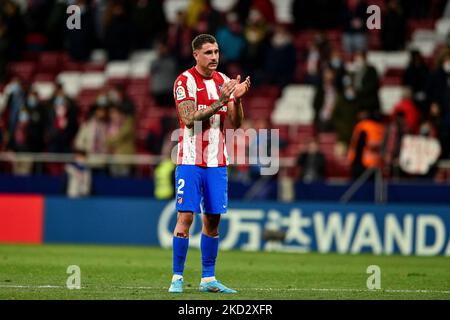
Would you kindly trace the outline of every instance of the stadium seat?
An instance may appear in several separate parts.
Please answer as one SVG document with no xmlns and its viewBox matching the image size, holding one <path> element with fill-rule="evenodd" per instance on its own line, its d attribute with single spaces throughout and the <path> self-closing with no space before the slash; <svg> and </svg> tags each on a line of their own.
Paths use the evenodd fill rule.
<svg viewBox="0 0 450 320">
<path fill-rule="evenodd" d="M 326 31 L 326 36 L 329 41 L 333 42 L 334 41 L 338 41 L 340 44 L 340 42 L 342 39 L 342 30 L 338 29 L 331 29 Z"/>
<path fill-rule="evenodd" d="M 72 98 L 77 96 L 81 88 L 81 72 L 69 71 L 67 72 L 61 72 L 57 77 L 57 81 L 62 84 L 64 90 L 68 96 L 72 97 Z"/>
<path fill-rule="evenodd" d="M 304 134 L 313 135 L 314 131 L 314 126 L 311 124 L 307 124 L 305 125 L 301 125 L 293 127 L 293 128 L 295 131 L 295 133 L 300 135 Z"/>
<path fill-rule="evenodd" d="M 402 78 L 389 76 L 386 76 L 381 79 L 381 86 L 397 86 L 402 85 Z"/>
<path fill-rule="evenodd" d="M 402 68 L 388 68 L 385 73 L 385 76 L 393 77 L 397 77 L 401 78 L 402 77 L 404 73 L 404 69 Z"/>
<path fill-rule="evenodd" d="M 54 74 L 59 72 L 61 68 L 63 59 L 63 53 L 59 52 L 52 52 L 46 51 L 48 52 L 43 52 L 39 55 L 37 68 L 39 72 L 46 73 L 54 73 Z"/>
<path fill-rule="evenodd" d="M 297 32 L 294 36 L 293 41 L 294 45 L 298 51 L 303 51 L 307 50 L 308 46 L 313 42 L 315 32 L 311 30 L 305 30 L 307 31 L 303 31 Z"/>
<path fill-rule="evenodd" d="M 275 105 L 275 109 L 272 115 L 272 123 L 277 124 L 308 124 L 312 123 L 313 117 L 313 111 L 312 104 L 315 90 L 314 87 L 307 85 L 290 85 L 284 88 L 281 98 L 276 101 Z"/>
<path fill-rule="evenodd" d="M 37 91 L 38 95 L 41 100 L 46 100 L 50 98 L 51 98 L 55 89 L 55 86 L 53 82 L 44 82 L 39 81 L 33 83 L 33 89 L 35 89 Z"/>
<path fill-rule="evenodd" d="M 129 86 L 139 85 L 146 86 L 148 88 L 149 88 L 150 82 L 150 77 L 146 76 L 148 77 L 142 78 L 133 78 L 133 77 L 129 79 Z"/>
<path fill-rule="evenodd" d="M 79 62 L 72 61 L 70 60 L 66 60 L 68 61 L 64 61 L 63 64 L 62 68 L 63 72 L 74 71 L 80 72 L 84 71 L 83 68 L 83 63 Z"/>
<path fill-rule="evenodd" d="M 303 148 L 303 145 L 298 143 L 292 143 L 288 145 L 283 152 L 283 154 L 287 157 L 292 157 L 297 158 L 299 154 Z"/>
<path fill-rule="evenodd" d="M 106 82 L 106 78 L 104 73 L 102 72 L 88 72 L 84 73 L 80 73 L 80 84 L 81 88 L 90 88 L 94 89 L 96 88 L 100 88 L 104 86 Z"/>
<path fill-rule="evenodd" d="M 100 49 L 96 49 L 92 51 L 90 58 L 91 63 L 96 64 L 103 64 L 107 63 L 107 54 L 106 50 Z"/>
<path fill-rule="evenodd" d="M 142 51 L 137 51 L 132 54 L 129 60 L 130 62 L 130 77 L 138 79 L 148 77 L 149 75 L 151 65 L 157 57 L 156 50 L 140 50 Z"/>
<path fill-rule="evenodd" d="M 128 78 L 130 73 L 130 63 L 127 61 L 111 61 L 106 65 L 105 72 L 106 78 L 111 79 L 123 79 L 123 80 Z"/>
<path fill-rule="evenodd" d="M 336 133 L 332 132 L 326 133 L 321 133 L 318 135 L 318 139 L 320 144 L 330 144 L 334 145 L 335 144 L 337 140 Z"/>
<path fill-rule="evenodd" d="M 412 19 L 414 20 L 409 20 L 407 23 L 407 35 L 408 37 L 412 37 L 412 36 L 416 30 L 421 29 L 426 29 L 430 30 L 434 29 L 435 25 L 435 21 L 432 19 Z"/>
<path fill-rule="evenodd" d="M 436 49 L 437 44 L 436 41 L 432 40 L 418 40 L 411 42 L 408 46 L 409 51 L 414 49 L 419 51 L 424 57 L 428 58 L 432 58 L 434 53 Z"/>
<path fill-rule="evenodd" d="M 384 52 L 382 51 L 369 51 L 367 55 L 367 59 L 368 63 L 374 66 L 377 71 L 379 76 L 383 75 L 385 71 L 385 59 Z"/>
<path fill-rule="evenodd" d="M 31 32 L 25 35 L 25 49 L 28 51 L 32 51 L 37 52 L 45 50 L 48 40 L 46 36 L 42 33 L 38 32 Z"/>
<path fill-rule="evenodd" d="M 411 41 L 431 40 L 436 41 L 437 39 L 437 35 L 434 29 L 416 29 L 413 33 L 411 39 L 413 40 Z"/>
<path fill-rule="evenodd" d="M 450 32 L 450 18 L 442 18 L 437 21 L 435 26 L 435 30 L 437 34 L 439 40 L 444 40 Z"/>
<path fill-rule="evenodd" d="M 246 97 L 264 97 L 270 99 L 275 99 L 279 97 L 281 93 L 281 90 L 279 86 L 275 85 L 259 85 L 261 86 L 253 87 L 246 95 Z"/>
<path fill-rule="evenodd" d="M 390 68 L 386 70 L 386 71 L 383 78 L 381 80 L 381 84 L 382 86 L 386 86 L 401 85 L 403 80 L 404 69 L 396 68 Z"/>
<path fill-rule="evenodd" d="M 55 80 L 56 76 L 56 74 L 52 73 L 36 73 L 33 78 L 33 82 L 51 82 Z"/>
<path fill-rule="evenodd" d="M 294 101 L 303 98 L 308 99 L 312 99 L 315 92 L 315 90 L 313 86 L 307 85 L 287 85 L 283 90 L 282 94 L 282 98 L 292 101 L 293 99 Z"/>
<path fill-rule="evenodd" d="M 86 72 L 101 72 L 105 71 L 105 64 L 101 63 L 97 63 L 89 62 L 81 65 L 83 71 Z"/>
<path fill-rule="evenodd" d="M 409 60 L 409 53 L 406 51 L 389 52 L 379 51 L 369 51 L 367 57 L 368 62 L 374 66 L 377 70 L 379 76 L 383 76 L 386 70 L 390 68 L 397 69 L 404 69 L 407 67 Z"/>
<path fill-rule="evenodd" d="M 380 30 L 374 29 L 375 30 L 370 30 L 370 32 L 368 32 L 368 47 L 372 50 L 379 50 L 381 47 L 381 43 Z"/>
<path fill-rule="evenodd" d="M 397 51 L 395 52 L 391 52 L 387 54 L 385 54 L 386 63 L 386 67 L 388 68 L 397 69 L 404 69 L 407 67 L 409 60 L 409 53 L 404 51 Z"/>
<path fill-rule="evenodd" d="M 139 118 L 140 116 L 141 115 L 145 115 L 147 114 L 147 110 L 151 108 L 155 105 L 155 102 L 147 95 L 130 95 L 130 96 L 134 103 L 136 108 L 136 113 Z"/>
<path fill-rule="evenodd" d="M 133 96 L 137 96 L 144 95 L 144 96 L 149 94 L 149 88 L 147 85 L 143 84 L 129 83 L 131 84 L 128 84 L 126 91 L 128 95 Z"/>
<path fill-rule="evenodd" d="M 4 94 L 3 93 L 3 88 L 1 88 L 0 91 L 0 113 L 1 115 L 5 107 L 5 102 L 6 104 L 5 100 L 6 98 Z"/>
<path fill-rule="evenodd" d="M 298 57 L 294 73 L 294 82 L 297 83 L 303 83 L 306 73 L 306 64 L 303 59 L 299 59 Z"/>
<path fill-rule="evenodd" d="M 9 64 L 9 75 L 12 77 L 16 76 L 27 82 L 31 82 L 32 79 L 36 70 L 36 64 L 33 62 L 27 61 L 23 61 L 25 62 L 14 62 Z"/>
<path fill-rule="evenodd" d="M 39 54 L 38 52 L 30 51 L 26 51 L 22 53 L 22 55 L 21 60 L 24 61 L 33 62 L 37 62 L 38 56 L 39 58 Z"/>
<path fill-rule="evenodd" d="M 149 77 L 150 69 L 150 63 L 145 61 L 135 61 L 137 62 L 133 62 L 130 66 L 129 75 L 130 78 L 136 78 L 140 79 Z"/>
<path fill-rule="evenodd" d="M 87 111 L 88 113 L 89 108 L 95 101 L 100 91 L 99 89 L 84 89 L 78 94 L 77 98 L 77 102 L 80 110 L 84 115 Z"/>
</svg>

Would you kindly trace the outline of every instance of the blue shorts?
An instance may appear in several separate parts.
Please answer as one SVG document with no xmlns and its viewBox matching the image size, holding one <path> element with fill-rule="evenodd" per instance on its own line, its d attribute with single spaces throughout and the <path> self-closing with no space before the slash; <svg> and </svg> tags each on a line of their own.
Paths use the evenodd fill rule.
<svg viewBox="0 0 450 320">
<path fill-rule="evenodd" d="M 194 213 L 222 214 L 227 212 L 227 193 L 228 183 L 226 166 L 218 167 L 202 167 L 194 165 L 177 165 L 175 173 L 175 183 L 176 207 L 177 211 L 190 211 Z"/>
</svg>

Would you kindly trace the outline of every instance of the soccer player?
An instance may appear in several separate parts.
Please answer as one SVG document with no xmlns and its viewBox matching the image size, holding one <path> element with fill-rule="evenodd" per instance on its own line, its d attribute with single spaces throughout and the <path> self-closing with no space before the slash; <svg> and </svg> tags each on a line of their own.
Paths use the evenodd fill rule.
<svg viewBox="0 0 450 320">
<path fill-rule="evenodd" d="M 240 128 L 244 116 L 241 99 L 250 88 L 250 77 L 241 82 L 240 76 L 231 79 L 216 70 L 219 62 L 219 47 L 215 38 L 207 34 L 201 34 L 192 41 L 193 55 L 197 64 L 179 75 L 174 84 L 174 96 L 181 127 L 178 146 L 177 165 L 175 174 L 176 190 L 176 207 L 178 214 L 173 240 L 173 277 L 169 292 L 178 293 L 183 291 L 183 274 L 189 241 L 189 230 L 194 218 L 194 213 L 202 213 L 201 255 L 202 259 L 202 276 L 199 289 L 203 292 L 236 293 L 236 291 L 221 284 L 215 277 L 215 268 L 219 242 L 219 224 L 221 215 L 227 212 L 227 166 L 228 162 L 225 144 L 224 121 L 227 116 L 234 129 Z"/>
</svg>

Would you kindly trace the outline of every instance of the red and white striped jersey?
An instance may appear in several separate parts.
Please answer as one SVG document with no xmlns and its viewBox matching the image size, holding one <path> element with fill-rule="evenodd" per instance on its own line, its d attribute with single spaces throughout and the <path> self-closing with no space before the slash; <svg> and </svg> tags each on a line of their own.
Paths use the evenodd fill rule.
<svg viewBox="0 0 450 320">
<path fill-rule="evenodd" d="M 198 111 L 199 110 L 209 108 L 211 104 L 220 99 L 219 98 L 222 85 L 230 80 L 227 76 L 222 73 L 215 71 L 211 77 L 203 77 L 194 66 L 181 74 L 176 80 L 174 84 L 174 97 L 181 129 L 179 137 L 178 148 L 177 164 L 196 165 L 204 167 L 215 167 L 228 165 L 228 157 L 225 144 L 224 124 L 227 113 L 227 105 L 223 106 L 219 111 L 208 119 L 200 123 L 195 124 L 193 128 L 187 128 L 180 117 L 178 106 L 182 101 L 193 100 Z"/>
</svg>

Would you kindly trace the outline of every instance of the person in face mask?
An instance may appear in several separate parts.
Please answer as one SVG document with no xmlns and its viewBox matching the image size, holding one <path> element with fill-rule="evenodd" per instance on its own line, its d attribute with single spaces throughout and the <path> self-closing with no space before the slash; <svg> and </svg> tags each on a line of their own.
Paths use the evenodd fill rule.
<svg viewBox="0 0 450 320">
<path fill-rule="evenodd" d="M 288 30 L 284 26 L 278 25 L 275 28 L 265 60 L 264 69 L 268 82 L 272 84 L 276 84 L 283 87 L 293 81 L 296 62 L 296 51 L 292 41 L 292 37 Z"/>
<path fill-rule="evenodd" d="M 66 103 L 71 107 L 69 108 L 76 108 L 76 105 L 74 101 L 66 94 L 63 86 L 61 83 L 57 83 L 56 86 L 55 90 L 52 97 L 50 98 L 49 102 L 52 107 L 58 105 L 60 105 Z"/>
<path fill-rule="evenodd" d="M 99 107 L 109 107 L 109 106 L 111 102 L 109 99 L 107 92 L 101 92 L 97 97 L 95 103 L 96 106 Z"/>
<path fill-rule="evenodd" d="M 5 95 L 15 94 L 21 91 L 21 83 L 19 79 L 15 78 L 6 86 L 4 91 Z"/>
<path fill-rule="evenodd" d="M 30 152 L 30 131 L 29 133 L 30 115 L 27 106 L 23 105 L 18 112 L 16 125 L 15 126 L 14 131 L 10 132 L 10 138 L 8 142 L 7 149 L 11 151 L 21 153 L 26 152 Z M 21 159 L 14 162 L 12 166 L 12 171 L 14 175 L 28 175 L 31 173 L 33 166 L 33 161 L 26 159 Z"/>
<path fill-rule="evenodd" d="M 355 91 L 355 97 L 356 103 L 359 109 L 371 112 L 380 110 L 380 104 L 378 95 L 379 85 L 379 80 L 377 72 L 375 68 L 367 63 L 365 51 L 359 51 L 354 55 L 353 64 L 354 71 L 353 76 L 353 84 Z"/>
<path fill-rule="evenodd" d="M 31 91 L 27 97 L 27 103 L 26 105 L 29 116 L 29 121 L 27 129 L 28 135 L 29 148 L 31 152 L 41 152 L 45 149 L 44 137 L 46 122 L 47 120 L 45 108 L 39 100 L 37 92 Z"/>
<path fill-rule="evenodd" d="M 109 100 L 112 104 L 117 105 L 122 112 L 128 115 L 134 116 L 135 112 L 135 106 L 132 100 L 127 94 L 125 88 L 122 84 L 117 84 L 114 88 L 110 89 L 107 95 Z"/>
<path fill-rule="evenodd" d="M 343 89 L 338 92 L 336 103 L 333 111 L 331 120 L 337 135 L 337 142 L 335 146 L 335 155 L 339 158 L 345 157 L 352 134 L 357 118 L 358 109 L 355 100 L 356 95 L 350 75 L 344 76 L 342 81 Z"/>
<path fill-rule="evenodd" d="M 75 104 L 72 104 L 70 99 L 57 95 L 52 101 L 51 99 L 48 115 L 48 129 L 47 133 L 48 139 L 48 148 L 49 152 L 63 153 L 67 153 L 71 152 L 72 141 L 78 129 L 78 125 L 77 114 L 78 110 Z"/>
<path fill-rule="evenodd" d="M 36 108 L 39 102 L 38 98 L 33 94 L 30 94 L 27 99 L 27 106 L 31 109 L 32 109 Z"/>
<path fill-rule="evenodd" d="M 408 65 L 403 75 L 402 84 L 406 87 L 410 87 L 412 91 L 413 95 L 413 99 L 415 103 L 419 108 L 422 115 L 424 117 L 428 114 L 427 105 L 427 100 L 426 89 L 430 74 L 428 66 L 419 50 L 410 50 L 410 60 Z"/>
<path fill-rule="evenodd" d="M 28 111 L 25 106 L 22 106 L 18 112 L 17 121 L 15 126 L 15 130 L 11 134 L 10 138 L 8 142 L 7 149 L 16 152 L 25 152 L 29 151 L 28 148 L 28 136 L 27 129 L 29 121 L 29 115 Z"/>
<path fill-rule="evenodd" d="M 5 108 L 3 111 L 4 118 L 7 123 L 7 129 L 9 133 L 14 132 L 20 110 L 25 103 L 25 91 L 24 86 L 19 78 L 13 78 L 9 84 L 5 88 L 4 92 L 6 104 Z"/>
<path fill-rule="evenodd" d="M 344 87 L 344 82 L 343 84 L 345 74 L 346 74 L 343 58 L 339 50 L 335 49 L 333 49 L 330 54 L 330 57 L 328 63 L 329 68 L 330 68 L 334 71 L 335 75 L 335 86 L 338 91 L 342 91 Z"/>
</svg>

